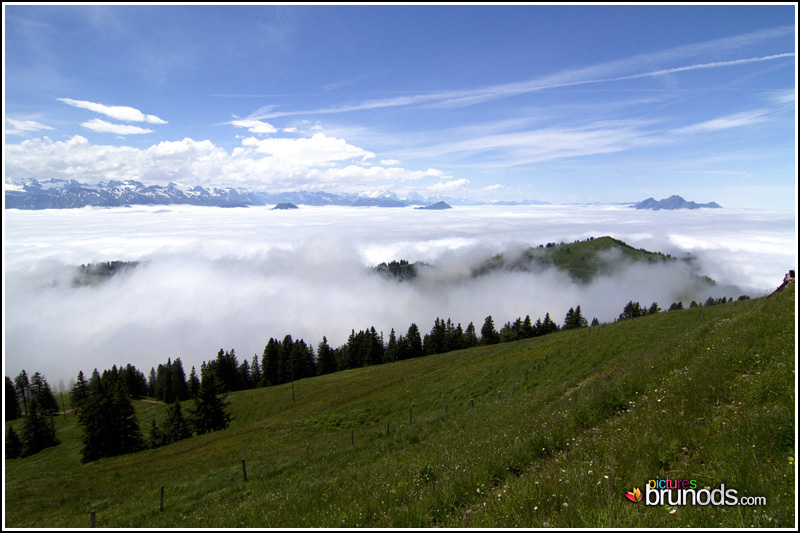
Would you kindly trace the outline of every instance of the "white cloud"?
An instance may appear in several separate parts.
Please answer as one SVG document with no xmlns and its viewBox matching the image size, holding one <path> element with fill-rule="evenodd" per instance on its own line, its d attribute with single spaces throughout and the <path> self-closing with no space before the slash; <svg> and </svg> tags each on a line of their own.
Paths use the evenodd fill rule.
<svg viewBox="0 0 800 533">
<path fill-rule="evenodd" d="M 343 139 L 329 137 L 322 133 L 316 133 L 312 137 L 292 139 L 286 138 L 279 138 L 259 139 L 252 137 L 247 138 L 242 141 L 242 146 L 253 149 L 257 153 L 265 154 L 280 160 L 290 161 L 298 165 L 309 167 L 330 165 L 336 162 L 354 159 L 368 160 L 376 156 L 372 153 L 349 144 Z"/>
<path fill-rule="evenodd" d="M 58 98 L 59 101 L 72 106 L 85 109 L 102 114 L 114 119 L 129 122 L 145 122 L 153 124 L 168 124 L 164 120 L 154 115 L 144 114 L 140 110 L 127 106 L 111 106 L 103 104 L 86 101 L 69 99 L 70 98 Z"/>
<path fill-rule="evenodd" d="M 317 134 L 310 138 L 261 140 L 251 137 L 244 139 L 241 146 L 229 153 L 208 140 L 198 141 L 188 138 L 178 141 L 165 141 L 143 149 L 126 146 L 93 145 L 85 137 L 75 136 L 65 141 L 55 141 L 46 137 L 24 140 L 18 144 L 6 144 L 5 170 L 7 178 L 74 179 L 89 183 L 111 180 L 138 180 L 146 183 L 163 184 L 173 181 L 206 186 L 239 186 L 257 190 L 281 191 L 307 189 L 334 192 L 360 192 L 364 189 L 388 187 L 400 183 L 448 176 L 439 169 L 411 170 L 399 167 L 387 168 L 375 165 L 361 165 L 374 154 L 338 139 Z M 129 132 L 114 128 L 114 133 L 124 134 Z"/>
<path fill-rule="evenodd" d="M 569 308 L 579 304 L 587 317 L 611 322 L 629 300 L 667 307 L 682 296 L 702 302 L 709 296 L 761 295 L 775 288 L 795 262 L 794 218 L 788 213 L 727 209 L 684 212 L 645 212 L 624 207 L 460 207 L 443 213 L 408 209 L 303 208 L 289 213 L 262 207 L 234 210 L 185 206 L 135 206 L 131 208 L 33 211 L 7 210 L 5 214 L 6 327 L 6 372 L 15 375 L 22 369 L 44 372 L 51 381 L 130 362 L 145 372 L 168 356 L 181 358 L 188 369 L 214 357 L 219 348 L 234 348 L 240 357 L 260 353 L 270 337 L 294 336 L 316 345 L 324 334 L 335 347 L 345 342 L 351 329 L 374 326 L 386 335 L 391 328 L 402 333 L 413 321 L 426 333 L 438 316 L 479 326 L 490 313 L 497 326 L 529 313 L 534 320 L 548 312 L 559 323 Z M 717 279 L 716 288 L 699 290 L 684 267 L 623 267 L 618 275 L 601 278 L 588 286 L 573 283 L 561 272 L 500 272 L 472 280 L 469 269 L 497 252 L 515 253 L 528 246 L 610 234 L 632 245 L 679 256 L 688 251 L 696 255 L 699 272 Z M 132 272 L 94 287 L 71 288 L 72 266 L 110 260 L 147 260 Z M 415 283 L 395 283 L 368 274 L 367 267 L 396 258 L 436 265 Z M 183 148 L 211 155 L 201 143 L 184 142 L 162 148 L 162 158 Z"/>
<path fill-rule="evenodd" d="M 153 130 L 136 126 L 130 125 L 115 124 L 96 118 L 81 124 L 84 128 L 86 128 L 96 132 L 105 133 L 111 133 L 120 135 L 139 134 L 145 134 L 152 133 Z"/>
<path fill-rule="evenodd" d="M 470 182 L 466 179 L 457 179 L 444 182 L 437 183 L 427 187 L 427 191 L 428 190 L 434 193 L 451 192 L 464 188 L 468 186 Z"/>
<path fill-rule="evenodd" d="M 53 128 L 44 124 L 31 120 L 17 120 L 6 117 L 5 121 L 7 125 L 11 125 L 11 129 L 5 129 L 5 134 L 18 135 L 23 135 L 29 132 L 44 130 L 52 130 Z"/>
<path fill-rule="evenodd" d="M 252 133 L 261 133 L 263 134 L 274 133 L 278 131 L 275 127 L 268 123 L 259 120 L 249 119 L 238 119 L 230 122 L 230 124 L 237 127 L 246 128 Z"/>
<path fill-rule="evenodd" d="M 398 160 L 394 159 L 385 159 L 380 161 L 380 164 L 386 166 L 397 166 L 401 164 L 402 163 Z"/>
</svg>

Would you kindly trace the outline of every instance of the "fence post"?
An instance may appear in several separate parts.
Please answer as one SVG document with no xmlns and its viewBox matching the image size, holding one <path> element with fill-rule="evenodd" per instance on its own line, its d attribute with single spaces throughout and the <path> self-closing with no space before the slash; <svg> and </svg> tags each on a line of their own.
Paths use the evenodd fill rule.
<svg viewBox="0 0 800 533">
<path fill-rule="evenodd" d="M 390 424 L 387 420 L 387 424 L 386 433 L 388 436 L 390 432 Z"/>
<path fill-rule="evenodd" d="M 413 407 L 409 409 L 409 424 L 413 424 L 413 418 L 412 413 Z"/>
<path fill-rule="evenodd" d="M 351 445 L 354 445 L 354 431 L 355 430 L 351 429 Z"/>
<path fill-rule="evenodd" d="M 163 512 L 164 508 L 164 486 L 161 486 L 161 490 L 160 507 L 160 511 Z"/>
<path fill-rule="evenodd" d="M 448 409 L 448 405 L 446 402 L 445 407 L 445 412 L 447 415 Z"/>
<path fill-rule="evenodd" d="M 242 461 L 242 466 L 244 479 L 245 483 L 247 480 L 247 476 L 245 463 L 245 459 L 244 458 L 240 461 Z"/>
<path fill-rule="evenodd" d="M 92 510 L 90 514 L 91 516 L 90 520 L 91 522 L 91 528 L 95 528 L 96 520 L 96 511 L 94 510 Z"/>
</svg>

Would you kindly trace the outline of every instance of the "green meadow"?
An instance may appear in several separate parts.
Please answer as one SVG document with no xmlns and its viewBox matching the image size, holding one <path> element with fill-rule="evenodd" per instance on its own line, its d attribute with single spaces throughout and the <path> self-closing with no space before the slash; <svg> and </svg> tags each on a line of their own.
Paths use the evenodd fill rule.
<svg viewBox="0 0 800 533">
<path fill-rule="evenodd" d="M 326 375 L 277 386 L 229 394 L 231 428 L 155 449 L 81 464 L 82 431 L 71 413 L 54 419 L 61 444 L 27 458 L 5 461 L 5 527 L 89 527 L 92 510 L 99 528 L 354 527 L 795 527 L 795 298 L 793 285 L 773 296 L 664 313 L 515 342 L 475 348 Z M 738 496 L 765 497 L 765 506 L 648 505 L 629 501 L 624 495 L 638 487 L 644 494 L 649 480 L 657 478 L 695 480 L 699 487 L 735 489 Z M 136 400 L 139 424 L 145 434 L 152 420 L 165 418 L 166 405 Z M 19 430 L 19 420 L 5 424 Z"/>
</svg>

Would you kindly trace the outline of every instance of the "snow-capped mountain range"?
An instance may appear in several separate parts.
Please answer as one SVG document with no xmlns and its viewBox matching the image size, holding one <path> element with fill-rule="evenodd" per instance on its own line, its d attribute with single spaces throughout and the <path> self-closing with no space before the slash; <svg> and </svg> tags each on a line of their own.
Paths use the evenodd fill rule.
<svg viewBox="0 0 800 533">
<path fill-rule="evenodd" d="M 284 203 L 319 206 L 328 205 L 353 206 L 402 207 L 413 205 L 428 205 L 443 201 L 453 205 L 474 205 L 485 203 L 437 196 L 425 198 L 415 193 L 402 199 L 390 191 L 383 191 L 354 194 L 301 191 L 275 193 L 251 191 L 239 188 L 206 188 L 199 186 L 184 187 L 174 183 L 165 186 L 144 184 L 135 180 L 101 182 L 95 185 L 86 184 L 73 180 L 50 179 L 42 180 L 9 180 L 5 184 L 5 207 L 19 209 L 60 209 L 93 206 L 109 207 L 132 205 L 160 205 L 181 204 L 224 207 L 239 207 L 269 205 Z M 529 204 L 541 202 L 519 202 Z"/>
</svg>

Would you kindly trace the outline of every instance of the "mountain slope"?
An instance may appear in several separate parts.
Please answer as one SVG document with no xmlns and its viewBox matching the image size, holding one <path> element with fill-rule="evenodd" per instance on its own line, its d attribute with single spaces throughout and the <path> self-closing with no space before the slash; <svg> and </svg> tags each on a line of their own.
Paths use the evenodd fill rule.
<svg viewBox="0 0 800 533">
<path fill-rule="evenodd" d="M 80 465 L 80 434 L 73 417 L 57 417 L 56 426 L 63 444 L 26 459 L 6 461 L 6 527 L 88 527 L 90 511 L 97 510 L 97 527 L 665 527 L 792 527 L 794 523 L 795 294 L 786 289 L 771 297 L 666 313 L 512 343 L 487 346 L 302 380 L 286 385 L 231 394 L 233 423 L 228 430 L 188 439 L 166 447 Z M 624 494 L 654 478 L 694 479 L 702 486 L 735 488 L 740 496 L 766 496 L 768 505 L 756 508 L 647 506 L 626 501 Z M 165 406 L 139 402 L 140 426 L 165 415 Z M 159 512 L 159 492 L 165 486 L 165 511 Z M 242 459 L 246 459 L 247 481 L 243 480 Z"/>
</svg>

